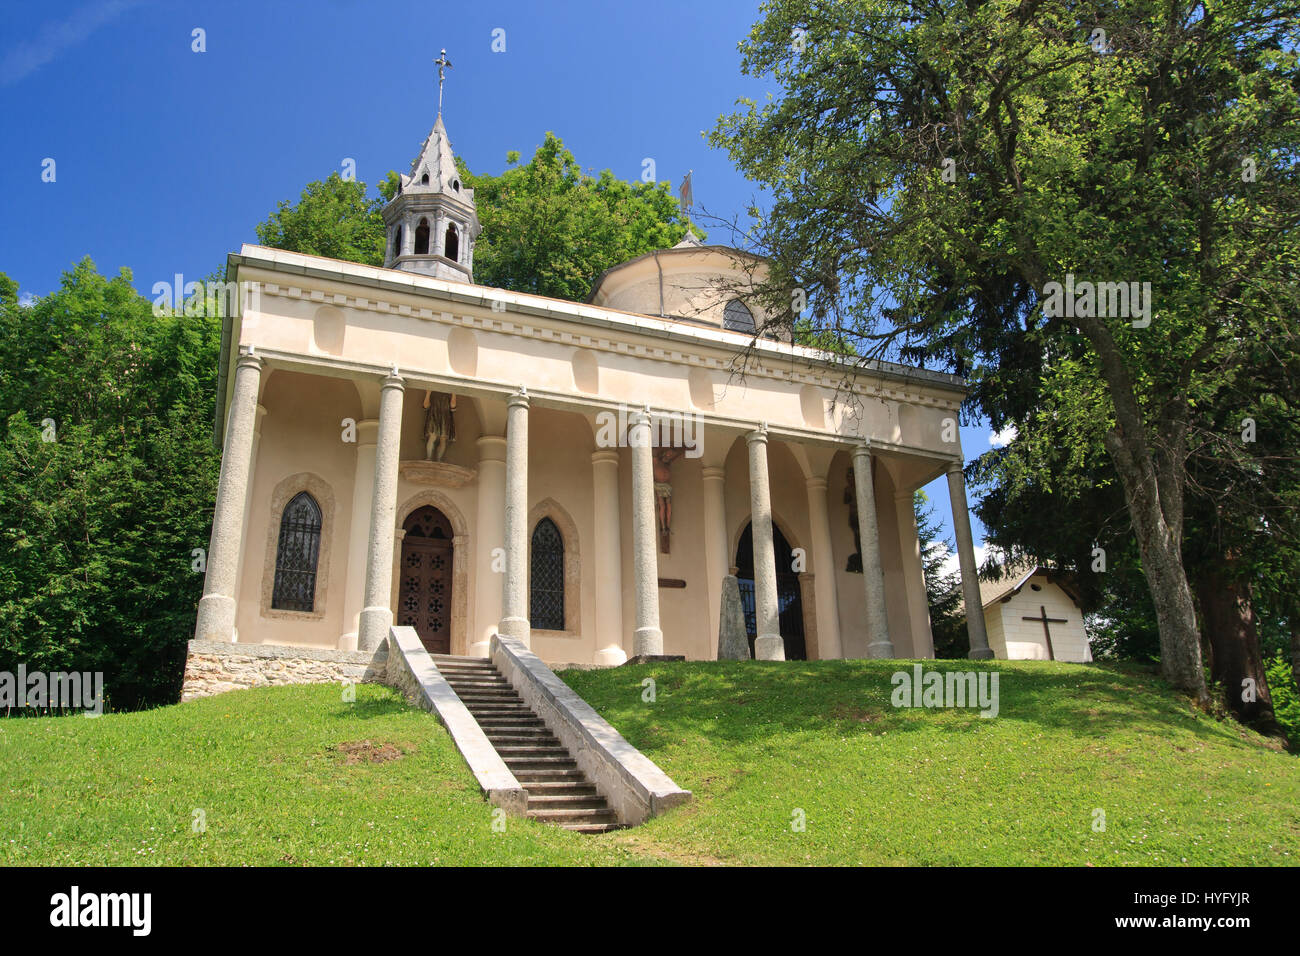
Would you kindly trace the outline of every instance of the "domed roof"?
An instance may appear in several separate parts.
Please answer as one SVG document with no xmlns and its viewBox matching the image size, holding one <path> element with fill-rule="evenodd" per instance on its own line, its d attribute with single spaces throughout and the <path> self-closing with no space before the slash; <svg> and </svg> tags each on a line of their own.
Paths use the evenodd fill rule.
<svg viewBox="0 0 1300 956">
<path fill-rule="evenodd" d="M 753 301 L 752 291 L 766 276 L 766 261 L 761 257 L 739 249 L 721 245 L 705 245 L 689 230 L 683 240 L 671 248 L 653 251 L 608 269 L 597 279 L 587 300 L 591 304 L 702 326 L 724 329 L 751 335 L 763 326 L 765 317 L 760 306 Z"/>
</svg>

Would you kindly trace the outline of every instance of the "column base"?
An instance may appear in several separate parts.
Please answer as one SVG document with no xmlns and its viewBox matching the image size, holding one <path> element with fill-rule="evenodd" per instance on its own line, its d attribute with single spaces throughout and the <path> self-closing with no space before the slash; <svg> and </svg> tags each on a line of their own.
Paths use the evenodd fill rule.
<svg viewBox="0 0 1300 956">
<path fill-rule="evenodd" d="M 785 650 L 783 638 L 779 635 L 761 635 L 755 638 L 755 660 L 785 661 Z"/>
<path fill-rule="evenodd" d="M 194 636 L 196 640 L 204 640 L 224 642 L 233 642 L 235 638 L 235 621 L 236 603 L 234 597 L 218 594 L 209 594 L 202 597 L 198 606 Z"/>
<path fill-rule="evenodd" d="M 870 643 L 867 648 L 867 657 L 870 659 L 891 659 L 895 658 L 895 650 L 891 642 L 887 641 Z"/>
<path fill-rule="evenodd" d="M 529 619 L 518 617 L 504 617 L 500 622 L 498 630 L 501 635 L 519 640 L 523 643 L 525 647 L 530 649 L 531 627 Z"/>
<path fill-rule="evenodd" d="M 392 613 L 390 609 L 385 607 L 366 607 L 360 614 L 358 633 L 358 640 L 359 650 L 372 651 L 376 649 L 387 640 L 392 621 Z"/>
<path fill-rule="evenodd" d="M 968 655 L 968 659 L 977 660 L 984 660 L 995 659 L 995 652 L 990 648 L 984 648 L 971 650 Z"/>
<path fill-rule="evenodd" d="M 655 627 L 644 627 L 635 630 L 633 636 L 633 645 L 636 657 L 655 656 L 663 656 L 663 638 L 662 629 Z"/>
<path fill-rule="evenodd" d="M 354 651 L 358 649 L 359 643 L 359 636 L 358 632 L 354 631 L 341 635 L 338 645 L 338 649 L 342 651 Z"/>
<path fill-rule="evenodd" d="M 467 656 L 472 657 L 485 659 L 490 657 L 490 639 L 485 641 L 477 642 L 468 645 L 467 650 Z"/>
<path fill-rule="evenodd" d="M 594 663 L 601 666 L 618 666 L 627 662 L 628 656 L 621 646 L 614 645 L 601 650 L 597 652 L 594 658 Z"/>
</svg>

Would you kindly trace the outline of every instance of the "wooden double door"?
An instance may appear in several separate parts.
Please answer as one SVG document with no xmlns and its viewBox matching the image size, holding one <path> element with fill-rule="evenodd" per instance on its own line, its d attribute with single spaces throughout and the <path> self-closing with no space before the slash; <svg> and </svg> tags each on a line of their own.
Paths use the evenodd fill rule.
<svg viewBox="0 0 1300 956">
<path fill-rule="evenodd" d="M 449 521 L 437 508 L 426 506 L 415 511 L 404 521 L 396 619 L 399 626 L 413 626 L 429 653 L 447 654 L 451 652 L 451 620 L 454 559 L 453 532 Z"/>
</svg>

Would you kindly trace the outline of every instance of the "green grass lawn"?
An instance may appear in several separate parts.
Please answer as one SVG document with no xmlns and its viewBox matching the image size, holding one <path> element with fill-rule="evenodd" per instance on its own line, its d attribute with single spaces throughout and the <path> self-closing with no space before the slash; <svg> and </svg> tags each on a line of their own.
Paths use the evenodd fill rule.
<svg viewBox="0 0 1300 956">
<path fill-rule="evenodd" d="M 907 666 L 895 661 L 658 664 L 562 674 L 602 715 L 696 797 L 691 803 L 634 830 L 589 837 L 513 818 L 499 831 L 467 768 L 439 724 L 386 688 L 364 685 L 350 704 L 333 685 L 240 691 L 146 713 L 0 721 L 0 864 L 623 864 L 627 863 L 1189 865 L 1293 865 L 1300 861 L 1300 761 L 1232 723 L 1199 714 L 1154 676 L 1141 670 L 1034 662 L 943 662 L 938 668 L 1000 671 L 1000 715 L 990 720 L 968 711 L 894 709 L 889 675 Z M 646 676 L 657 683 L 654 703 L 642 700 Z M 194 811 L 202 809 L 207 829 L 194 832 Z"/>
</svg>

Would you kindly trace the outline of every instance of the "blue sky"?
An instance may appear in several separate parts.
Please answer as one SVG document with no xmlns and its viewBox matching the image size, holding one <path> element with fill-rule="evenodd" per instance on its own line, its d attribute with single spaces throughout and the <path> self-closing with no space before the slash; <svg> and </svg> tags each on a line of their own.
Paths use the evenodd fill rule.
<svg viewBox="0 0 1300 956">
<path fill-rule="evenodd" d="M 773 85 L 740 75 L 738 44 L 758 15 L 758 3 L 738 0 L 638 3 L 373 3 L 360 0 L 180 2 L 157 0 L 92 0 L 80 3 L 5 4 L 0 49 L 0 109 L 7 140 L 0 152 L 0 269 L 18 281 L 23 293 L 42 295 L 57 287 L 61 273 L 86 254 L 108 275 L 129 267 L 141 293 L 181 272 L 188 282 L 219 268 L 281 200 L 296 199 L 304 185 L 356 161 L 356 177 L 372 185 L 390 169 L 406 170 L 433 122 L 437 97 L 435 58 L 444 46 L 450 60 L 443 115 L 455 150 L 476 171 L 501 171 L 508 149 L 530 156 L 549 130 L 560 136 L 583 166 L 637 179 L 647 157 L 654 160 L 658 179 L 676 183 L 691 169 L 697 207 L 722 219 L 740 218 L 759 192 L 700 136 L 743 95 L 761 100 Z M 989 428 L 961 429 L 968 460 L 989 448 Z M 926 489 L 946 529 L 951 526 L 945 481 Z M 193 30 L 203 29 L 206 52 L 193 52 Z M 41 181 L 46 159 L 54 159 L 55 182 Z M 504 30 L 505 52 L 492 52 L 495 30 Z M 972 517 L 977 545 L 984 534 Z"/>
</svg>

